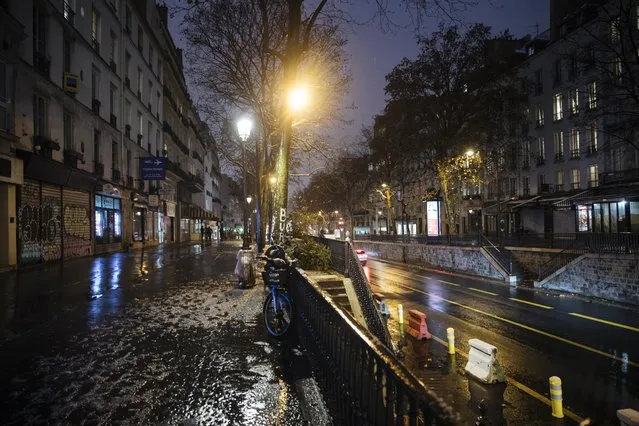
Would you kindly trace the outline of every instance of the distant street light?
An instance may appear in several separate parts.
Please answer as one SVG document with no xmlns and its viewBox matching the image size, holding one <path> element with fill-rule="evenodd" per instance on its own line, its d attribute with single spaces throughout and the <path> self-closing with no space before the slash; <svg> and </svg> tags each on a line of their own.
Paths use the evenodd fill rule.
<svg viewBox="0 0 639 426">
<path fill-rule="evenodd" d="M 246 160 L 245 143 L 248 139 L 251 133 L 252 123 L 248 118 L 242 118 L 237 123 L 238 134 L 241 140 L 242 152 L 243 174 L 243 193 L 249 205 L 252 199 L 247 193 L 247 176 L 246 169 L 247 165 Z M 242 248 L 246 250 L 250 249 L 250 237 L 248 234 L 248 209 L 245 205 L 243 209 L 244 217 L 243 216 L 244 221 L 243 244 Z"/>
</svg>

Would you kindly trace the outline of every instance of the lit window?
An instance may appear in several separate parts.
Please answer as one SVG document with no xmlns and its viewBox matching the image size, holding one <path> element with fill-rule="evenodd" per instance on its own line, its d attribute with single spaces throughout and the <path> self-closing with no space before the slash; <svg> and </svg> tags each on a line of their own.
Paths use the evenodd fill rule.
<svg viewBox="0 0 639 426">
<path fill-rule="evenodd" d="M 572 185 L 572 189 L 579 189 L 580 187 L 580 170 L 576 168 L 575 168 L 571 170 Z"/>
<path fill-rule="evenodd" d="M 562 119 L 563 117 L 563 95 L 560 93 L 558 93 L 553 96 L 553 119 L 554 121 L 558 121 Z"/>
<path fill-rule="evenodd" d="M 597 86 L 596 81 L 594 81 L 588 84 L 588 108 L 592 110 L 597 108 Z"/>
<path fill-rule="evenodd" d="M 560 131 L 555 133 L 554 134 L 555 160 L 559 160 L 563 158 L 564 149 L 563 144 L 564 141 L 563 137 L 563 133 L 564 132 Z"/>
<path fill-rule="evenodd" d="M 542 104 L 538 104 L 536 108 L 536 124 L 539 128 L 540 127 L 544 125 L 544 112 Z"/>
<path fill-rule="evenodd" d="M 598 166 L 599 165 L 595 164 L 593 165 L 589 165 L 588 168 L 588 175 L 589 179 L 588 183 L 589 187 L 597 187 L 598 185 Z"/>
<path fill-rule="evenodd" d="M 574 88 L 569 92 L 570 94 L 570 113 L 573 114 L 578 114 L 579 112 L 579 93 L 578 88 Z"/>
</svg>

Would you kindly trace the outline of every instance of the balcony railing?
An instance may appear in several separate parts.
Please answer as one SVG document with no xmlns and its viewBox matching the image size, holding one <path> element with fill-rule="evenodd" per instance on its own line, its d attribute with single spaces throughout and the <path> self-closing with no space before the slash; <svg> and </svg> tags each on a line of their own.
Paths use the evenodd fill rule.
<svg viewBox="0 0 639 426">
<path fill-rule="evenodd" d="M 599 186 L 599 181 L 597 180 L 589 180 L 588 183 L 588 188 L 594 188 Z"/>
<path fill-rule="evenodd" d="M 564 153 L 556 153 L 555 156 L 555 161 L 556 163 L 561 162 L 563 162 L 564 157 L 563 154 Z"/>
<path fill-rule="evenodd" d="M 595 155 L 598 151 L 598 149 L 597 147 L 593 145 L 589 145 L 587 148 L 587 156 Z"/>
<path fill-rule="evenodd" d="M 539 166 L 544 165 L 545 163 L 545 158 L 542 156 L 538 156 L 536 161 L 536 165 Z"/>
<path fill-rule="evenodd" d="M 63 7 L 63 11 L 64 17 L 71 25 L 74 25 L 74 22 L 75 12 L 72 7 L 70 3 L 69 3 L 65 0 Z"/>
<path fill-rule="evenodd" d="M 571 184 L 571 188 L 572 190 L 576 190 L 580 189 L 581 184 L 579 183 L 581 182 L 574 182 L 572 183 Z"/>
<path fill-rule="evenodd" d="M 581 157 L 580 150 L 578 149 L 572 149 L 570 155 L 571 160 L 580 159 Z"/>
<path fill-rule="evenodd" d="M 600 180 L 603 185 L 615 184 L 616 183 L 623 183 L 635 181 L 639 181 L 639 169 L 628 169 L 628 170 L 609 172 L 600 174 Z"/>
<path fill-rule="evenodd" d="M 96 35 L 92 35 L 91 38 L 91 45 L 95 51 L 99 53 L 100 49 L 100 43 Z"/>
</svg>

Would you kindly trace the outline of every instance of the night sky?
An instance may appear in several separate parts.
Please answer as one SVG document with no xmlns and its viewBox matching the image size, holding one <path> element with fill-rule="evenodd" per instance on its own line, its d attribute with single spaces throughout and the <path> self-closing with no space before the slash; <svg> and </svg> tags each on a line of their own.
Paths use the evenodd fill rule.
<svg viewBox="0 0 639 426">
<path fill-rule="evenodd" d="M 361 127 L 371 125 L 374 116 L 384 109 L 384 96 L 385 76 L 404 57 L 413 58 L 416 54 L 417 48 L 414 30 L 409 28 L 396 28 L 393 32 L 382 31 L 379 25 L 372 23 L 368 25 L 352 27 L 348 31 L 349 43 L 347 47 L 353 79 L 350 93 L 345 97 L 344 106 L 356 105 L 356 109 L 346 109 L 346 120 L 352 120 L 352 124 L 332 129 L 329 133 L 336 145 L 343 145 L 359 138 Z M 534 35 L 547 29 L 549 25 L 549 0 L 480 0 L 480 5 L 467 12 L 463 18 L 466 22 L 481 22 L 493 27 L 494 31 L 498 32 L 508 28 L 514 36 Z M 352 16 L 359 20 L 369 19 L 374 13 L 375 2 L 371 0 L 353 0 L 351 11 Z M 396 4 L 393 21 L 401 26 L 406 26 L 411 20 L 399 5 L 399 0 L 390 0 L 389 4 Z M 185 48 L 180 32 L 178 19 L 171 20 L 171 30 L 178 47 Z M 424 25 L 425 32 L 436 28 L 438 22 L 434 19 Z M 192 90 L 193 97 L 197 100 L 197 94 Z"/>
</svg>

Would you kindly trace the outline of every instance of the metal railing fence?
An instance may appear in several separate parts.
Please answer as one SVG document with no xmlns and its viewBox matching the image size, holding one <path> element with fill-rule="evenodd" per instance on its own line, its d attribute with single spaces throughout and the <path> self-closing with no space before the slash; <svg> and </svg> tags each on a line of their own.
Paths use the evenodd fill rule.
<svg viewBox="0 0 639 426">
<path fill-rule="evenodd" d="M 315 241 L 329 248 L 331 252 L 332 265 L 334 270 L 351 279 L 358 301 L 368 329 L 372 334 L 389 347 L 391 347 L 391 342 L 390 335 L 384 321 L 380 315 L 367 278 L 363 270 L 360 262 L 351 244 L 348 242 L 323 238 L 316 238 Z"/>
<path fill-rule="evenodd" d="M 362 425 L 449 425 L 460 424 L 459 415 L 406 369 L 389 348 L 369 332 L 358 328 L 346 314 L 341 310 L 298 270 L 293 273 L 293 283 L 291 290 L 299 322 L 297 329 L 303 344 L 308 352 L 325 399 L 335 424 Z"/>
<path fill-rule="evenodd" d="M 497 246 L 501 247 L 505 246 L 560 249 L 585 250 L 586 252 L 597 253 L 626 254 L 639 253 L 639 233 L 634 232 L 614 233 L 599 233 L 581 232 L 579 233 L 520 233 L 508 234 L 500 236 L 490 236 L 498 243 Z M 360 235 L 355 239 L 363 241 L 372 241 L 459 246 L 482 246 L 482 234 L 460 235 L 447 235 L 435 237 L 419 236 L 383 235 Z"/>
</svg>

